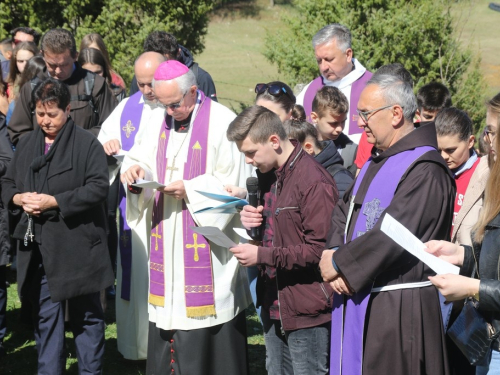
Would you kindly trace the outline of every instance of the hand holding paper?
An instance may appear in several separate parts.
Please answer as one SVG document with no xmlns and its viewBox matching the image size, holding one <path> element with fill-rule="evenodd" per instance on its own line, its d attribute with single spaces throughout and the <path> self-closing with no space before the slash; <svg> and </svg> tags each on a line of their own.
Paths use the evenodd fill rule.
<svg viewBox="0 0 500 375">
<path fill-rule="evenodd" d="M 449 274 L 445 274 L 443 275 L 437 275 L 429 278 L 432 284 L 436 286 L 441 294 L 445 297 L 447 301 L 453 301 L 465 299 L 467 297 L 471 297 L 480 292 L 479 289 L 480 280 L 459 275 Z"/>
<path fill-rule="evenodd" d="M 236 246 L 229 249 L 234 255 L 238 260 L 240 264 L 246 267 L 257 265 L 258 246 L 253 245 L 246 243 L 248 244 L 241 244 Z"/>
<path fill-rule="evenodd" d="M 224 247 L 229 249 L 243 266 L 252 266 L 257 264 L 257 260 L 258 246 L 247 244 L 236 244 L 225 234 L 217 227 L 190 227 L 194 232 L 203 235 L 208 240 L 219 246 Z M 238 233 L 237 228 L 233 228 L 234 232 Z"/>
<path fill-rule="evenodd" d="M 184 183 L 181 179 L 177 181 L 173 182 L 166 186 L 159 187 L 158 190 L 168 195 L 173 197 L 178 200 L 180 200 L 186 198 L 186 192 L 185 188 Z"/>
<path fill-rule="evenodd" d="M 132 165 L 132 166 L 121 174 L 121 182 L 128 185 L 131 185 L 138 181 L 143 179 L 145 175 L 145 171 L 138 165 Z"/>
<path fill-rule="evenodd" d="M 464 254 L 464 247 L 447 241 L 441 241 L 433 240 L 426 243 L 425 244 L 427 252 L 449 263 L 460 266 L 463 264 Z"/>
</svg>

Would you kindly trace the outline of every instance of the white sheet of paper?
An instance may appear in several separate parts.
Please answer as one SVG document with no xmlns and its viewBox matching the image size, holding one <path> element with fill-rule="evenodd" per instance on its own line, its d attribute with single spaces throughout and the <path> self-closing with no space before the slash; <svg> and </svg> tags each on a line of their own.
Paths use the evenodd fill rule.
<svg viewBox="0 0 500 375">
<path fill-rule="evenodd" d="M 125 154 L 115 154 L 117 155 L 112 155 L 117 161 L 121 163 L 122 161 L 123 163 L 124 157 L 127 155 Z"/>
<path fill-rule="evenodd" d="M 459 274 L 459 267 L 451 264 L 425 251 L 425 245 L 404 226 L 391 216 L 386 213 L 381 226 L 381 231 L 383 232 L 406 250 L 423 262 L 439 275 L 448 273 L 455 274 Z"/>
<path fill-rule="evenodd" d="M 155 181 L 149 181 L 147 180 L 139 179 L 131 186 L 133 186 L 141 188 L 147 188 L 156 189 L 160 187 L 164 187 L 166 185 L 163 185 Z"/>
<path fill-rule="evenodd" d="M 242 238 L 246 240 L 252 240 L 252 239 L 247 233 L 246 229 L 240 228 L 233 228 L 233 231 L 237 234 Z"/>
<path fill-rule="evenodd" d="M 237 246 L 227 235 L 222 232 L 219 228 L 215 227 L 205 226 L 207 227 L 190 227 L 194 232 L 202 235 L 215 244 L 222 247 L 229 248 Z"/>
</svg>

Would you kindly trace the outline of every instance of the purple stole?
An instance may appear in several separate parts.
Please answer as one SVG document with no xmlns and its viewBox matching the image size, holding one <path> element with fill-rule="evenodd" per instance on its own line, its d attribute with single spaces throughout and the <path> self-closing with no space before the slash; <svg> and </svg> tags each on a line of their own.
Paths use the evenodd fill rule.
<svg viewBox="0 0 500 375">
<path fill-rule="evenodd" d="M 358 116 L 356 111 L 359 98 L 366 84 L 372 76 L 372 72 L 366 71 L 361 77 L 352 84 L 349 102 L 350 108 L 350 114 L 348 131 L 344 134 L 358 134 L 364 131 L 358 127 Z M 306 115 L 306 120 L 312 123 L 311 114 L 313 100 L 318 90 L 320 90 L 324 85 L 322 76 L 319 76 L 310 83 L 304 96 L 303 105 Z"/>
<path fill-rule="evenodd" d="M 132 246 L 131 231 L 126 221 L 126 194 L 122 184 L 120 184 L 119 199 L 119 247 L 122 271 L 121 298 L 130 302 L 131 277 L 132 257 Z M 140 103 L 143 94 L 140 91 L 129 98 L 123 109 L 120 121 L 121 135 L 121 146 L 122 150 L 127 151 L 131 149 L 134 144 L 135 137 L 139 129 L 144 103 Z"/>
<path fill-rule="evenodd" d="M 215 315 L 215 304 L 210 246 L 205 238 L 194 233 L 190 227 L 197 226 L 183 201 L 182 210 L 184 273 L 184 287 L 187 317 L 200 317 L 210 315 Z M 151 234 L 150 261 L 150 287 L 149 302 L 154 305 L 163 307 L 165 303 L 164 264 L 164 199 L 165 195 L 157 190 L 154 201 Z M 184 167 L 183 180 L 189 180 L 205 173 L 206 167 L 211 100 L 198 90 L 200 96 L 198 110 L 193 121 L 187 161 Z M 168 162 L 166 151 L 170 134 L 171 117 L 167 116 L 160 131 L 156 161 L 158 178 L 158 182 L 169 185 L 165 179 Z M 179 248 L 174 252 L 178 253 Z"/>
<path fill-rule="evenodd" d="M 335 295 L 333 301 L 331 339 L 330 375 L 361 375 L 363 366 L 363 348 L 366 311 L 372 287 L 371 285 L 351 296 Z M 429 146 L 424 146 L 399 153 L 389 158 L 381 168 L 372 181 L 364 198 L 350 241 L 354 240 L 373 228 L 385 210 L 391 203 L 398 185 L 403 175 L 414 162 L 425 153 L 436 149 Z M 351 204 L 346 224 L 346 234 L 348 227 L 354 199 L 362 182 L 371 162 L 371 157 L 361 170 L 353 188 Z"/>
</svg>

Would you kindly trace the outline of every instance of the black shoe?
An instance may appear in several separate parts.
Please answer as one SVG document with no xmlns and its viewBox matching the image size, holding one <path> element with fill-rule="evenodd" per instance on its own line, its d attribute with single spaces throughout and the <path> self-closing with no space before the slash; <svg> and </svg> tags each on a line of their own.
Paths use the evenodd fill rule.
<svg viewBox="0 0 500 375">
<path fill-rule="evenodd" d="M 6 351 L 4 347 L 3 348 L 3 343 L 0 343 L 0 358 L 4 357 L 6 355 Z"/>
<path fill-rule="evenodd" d="M 113 285 L 107 288 L 106 289 L 106 298 L 110 300 L 114 300 L 116 297 L 116 293 L 115 286 Z"/>
</svg>

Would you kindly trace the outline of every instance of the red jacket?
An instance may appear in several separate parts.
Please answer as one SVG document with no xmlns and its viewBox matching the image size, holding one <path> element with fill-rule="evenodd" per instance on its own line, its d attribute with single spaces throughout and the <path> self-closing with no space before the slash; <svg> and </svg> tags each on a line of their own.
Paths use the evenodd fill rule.
<svg viewBox="0 0 500 375">
<path fill-rule="evenodd" d="M 330 227 L 332 211 L 339 197 L 337 189 L 331 175 L 312 157 L 304 152 L 298 144 L 284 165 L 276 171 L 276 190 L 277 198 L 273 210 L 275 214 L 273 247 L 258 247 L 258 263 L 275 267 L 277 276 L 278 295 L 282 325 L 285 330 L 293 330 L 321 325 L 331 320 L 331 307 L 333 292 L 329 284 L 322 281 L 318 266 Z"/>
</svg>

